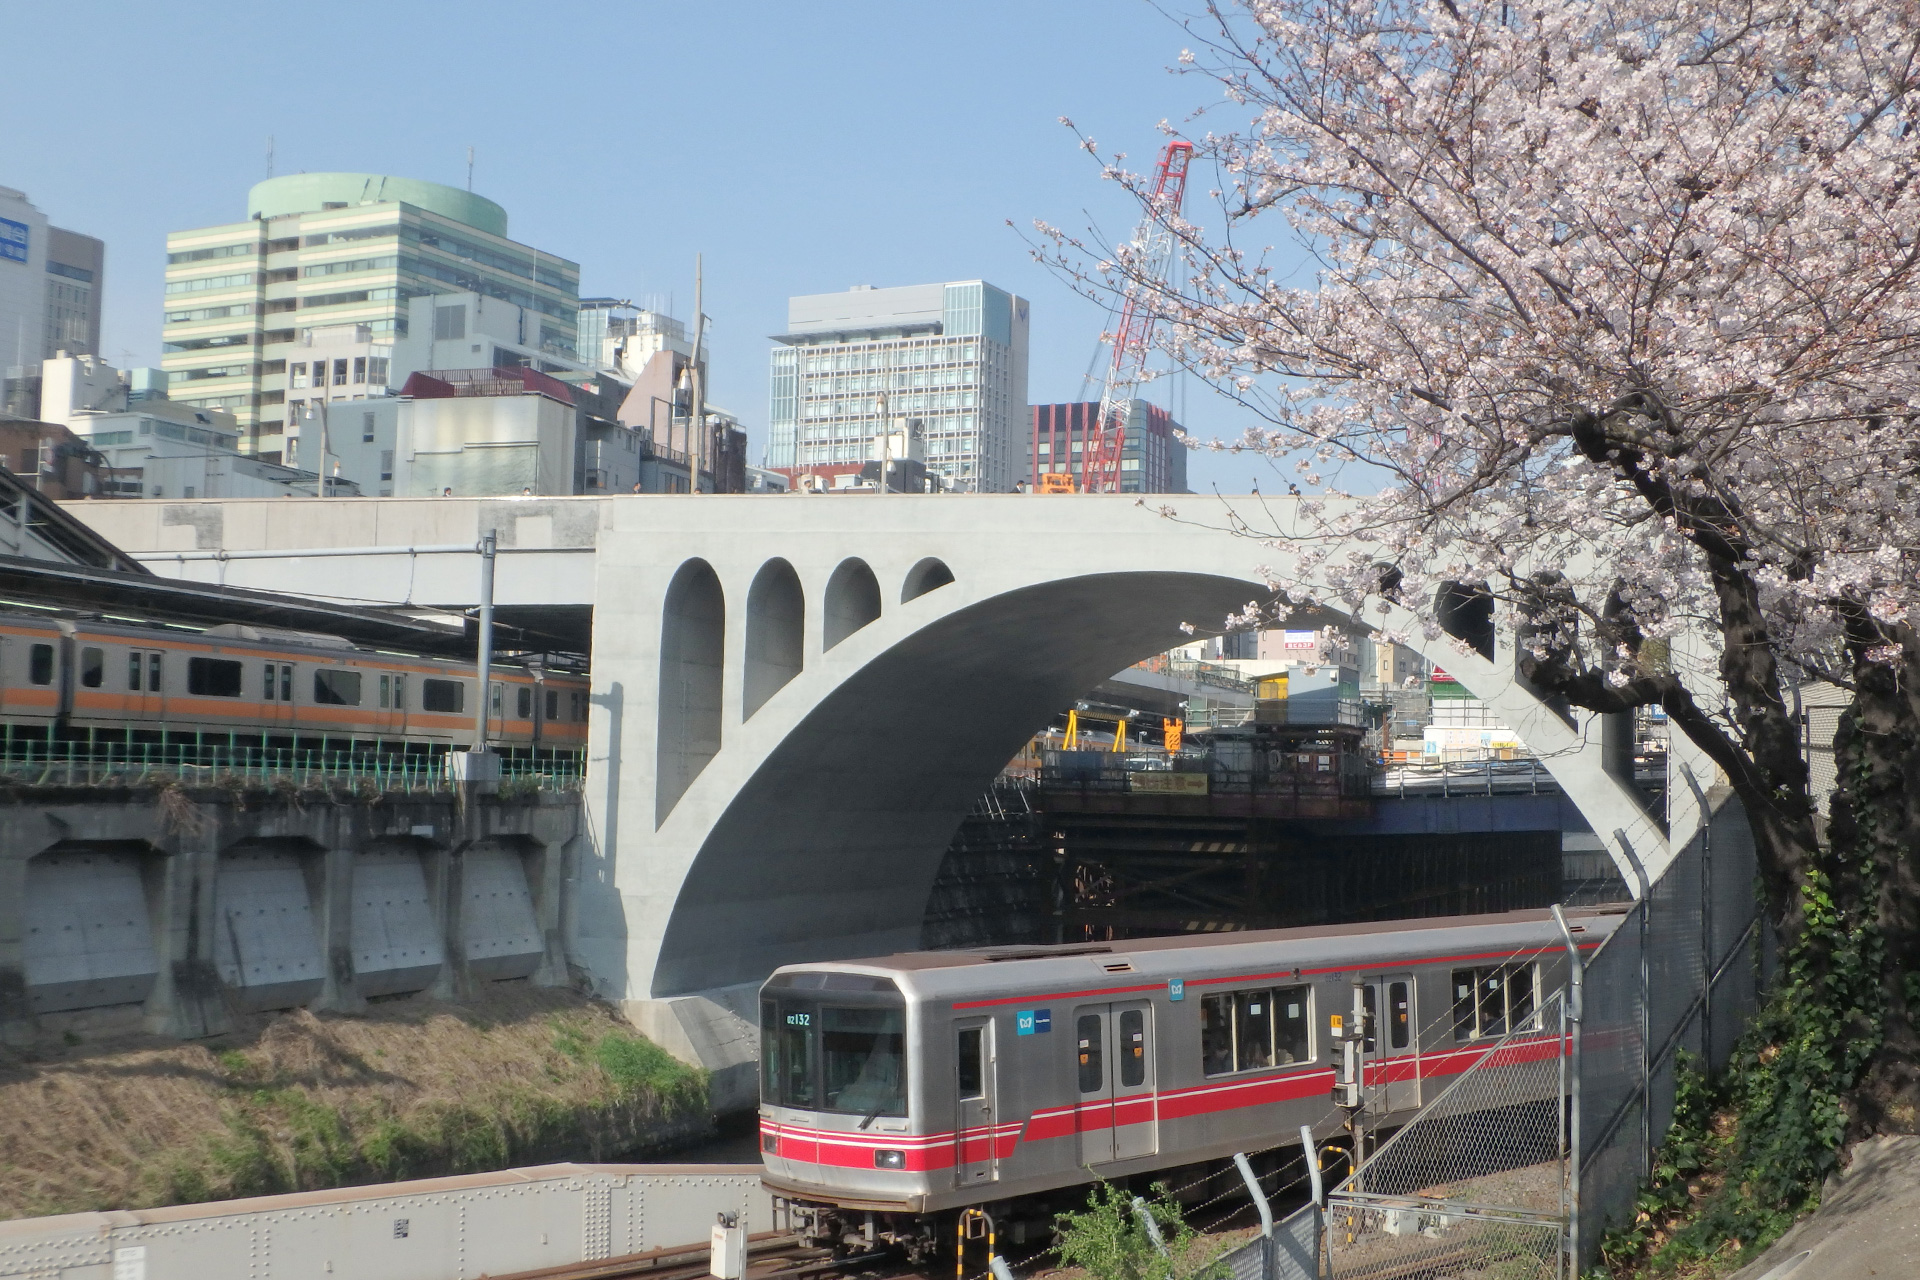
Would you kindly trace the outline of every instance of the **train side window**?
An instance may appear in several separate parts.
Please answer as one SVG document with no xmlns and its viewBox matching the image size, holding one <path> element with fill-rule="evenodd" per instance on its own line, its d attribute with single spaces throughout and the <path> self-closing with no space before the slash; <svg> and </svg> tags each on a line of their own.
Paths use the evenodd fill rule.
<svg viewBox="0 0 1920 1280">
<path fill-rule="evenodd" d="M 52 683 L 54 672 L 54 647 L 49 644 L 35 644 L 31 646 L 29 658 L 29 681 L 37 685 L 48 685 Z"/>
<path fill-rule="evenodd" d="M 522 686 L 517 691 L 517 718 L 523 720 L 531 720 L 533 713 L 533 689 Z"/>
<path fill-rule="evenodd" d="M 147 688 L 149 692 L 159 692 L 161 688 L 162 666 L 162 654 L 157 651 L 150 651 L 148 655 L 148 675 Z"/>
<path fill-rule="evenodd" d="M 263 695 L 265 701 L 276 701 L 278 663 L 265 663 L 263 670 Z"/>
<path fill-rule="evenodd" d="M 357 706 L 361 704 L 361 672 L 334 668 L 316 668 L 314 672 L 313 695 L 315 704 Z"/>
<path fill-rule="evenodd" d="M 1388 984 L 1389 1045 L 1394 1049 L 1406 1049 L 1410 1040 L 1410 996 L 1407 982 L 1398 981 Z"/>
<path fill-rule="evenodd" d="M 1146 1071 L 1146 1041 L 1144 1012 L 1139 1010 L 1127 1010 L 1119 1013 L 1118 1024 L 1121 1057 L 1120 1070 L 1120 1083 L 1122 1087 L 1137 1087 L 1144 1083 Z"/>
<path fill-rule="evenodd" d="M 984 1098 L 984 1028 L 972 1027 L 958 1031 L 956 1056 L 957 1060 L 958 1095 L 962 1100 Z"/>
<path fill-rule="evenodd" d="M 1311 989 L 1305 985 L 1203 996 L 1201 1041 L 1204 1075 L 1213 1076 L 1303 1062 L 1312 1060 L 1311 1031 L 1312 1022 Z"/>
<path fill-rule="evenodd" d="M 491 682 L 490 687 L 491 695 L 489 705 L 489 714 L 496 719 L 504 719 L 504 686 L 502 682 Z"/>
<path fill-rule="evenodd" d="M 143 652 L 137 649 L 129 651 L 127 687 L 129 691 L 140 691 L 142 683 Z"/>
<path fill-rule="evenodd" d="M 1362 996 L 1364 1012 L 1364 1026 L 1362 1053 L 1371 1054 L 1376 1053 L 1378 1042 L 1377 1036 L 1378 1018 L 1375 997 L 1375 987 L 1368 985 L 1362 989 Z"/>
<path fill-rule="evenodd" d="M 243 665 L 240 661 L 191 656 L 188 660 L 188 693 L 198 696 L 227 697 L 241 697 Z"/>
<path fill-rule="evenodd" d="M 464 687 L 462 681 L 427 678 L 422 681 L 421 705 L 423 711 L 434 712 L 458 713 L 464 710 Z"/>
<path fill-rule="evenodd" d="M 1537 967 L 1533 963 L 1452 970 L 1455 1038 L 1463 1040 L 1503 1035 L 1510 1030 L 1537 1030 Z"/>
<path fill-rule="evenodd" d="M 381 674 L 378 681 L 378 706 L 382 709 L 390 708 L 392 677 L 388 674 Z"/>
<path fill-rule="evenodd" d="M 548 689 L 545 693 L 545 718 L 549 721 L 557 721 L 559 717 L 559 700 L 558 691 Z"/>
<path fill-rule="evenodd" d="M 289 703 L 293 701 L 293 664 L 282 664 L 280 674 L 280 692 L 281 700 Z"/>
<path fill-rule="evenodd" d="M 1103 1088 L 1103 1019 L 1098 1013 L 1079 1016 L 1076 1025 L 1079 1091 L 1084 1094 L 1100 1092 Z"/>
<path fill-rule="evenodd" d="M 81 683 L 84 687 L 97 688 L 101 686 L 104 680 L 105 661 L 103 649 L 96 647 L 84 647 L 81 652 L 80 671 Z"/>
<path fill-rule="evenodd" d="M 393 678 L 393 697 L 392 710 L 405 710 L 406 674 L 396 674 Z"/>
<path fill-rule="evenodd" d="M 581 691 L 573 691 L 570 698 L 572 713 L 570 719 L 576 722 L 580 722 L 586 719 L 585 707 L 586 703 L 585 694 Z"/>
</svg>

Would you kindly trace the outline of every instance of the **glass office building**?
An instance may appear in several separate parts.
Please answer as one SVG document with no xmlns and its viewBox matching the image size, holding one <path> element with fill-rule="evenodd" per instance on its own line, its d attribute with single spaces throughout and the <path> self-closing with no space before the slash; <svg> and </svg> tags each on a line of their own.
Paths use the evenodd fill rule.
<svg viewBox="0 0 1920 1280">
<path fill-rule="evenodd" d="M 1028 302 L 978 280 L 793 297 L 789 301 L 789 324 L 772 353 L 768 466 L 790 471 L 864 461 L 871 456 L 883 419 L 916 421 L 928 471 L 942 475 L 950 488 L 983 492 L 1009 492 L 1026 470 Z"/>
</svg>

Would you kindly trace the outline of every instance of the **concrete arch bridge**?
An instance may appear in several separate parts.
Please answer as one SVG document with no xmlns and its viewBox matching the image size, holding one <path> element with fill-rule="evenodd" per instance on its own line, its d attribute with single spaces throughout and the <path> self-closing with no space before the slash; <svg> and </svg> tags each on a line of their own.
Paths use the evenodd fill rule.
<svg viewBox="0 0 1920 1280">
<path fill-rule="evenodd" d="M 1222 532 L 1227 510 L 1216 498 L 1180 499 L 1181 523 L 1119 496 L 682 497 L 76 503 L 101 531 L 160 573 L 371 602 L 464 605 L 475 600 L 477 558 L 461 550 L 492 529 L 502 548 L 495 593 L 504 617 L 557 630 L 590 612 L 593 683 L 585 841 L 573 863 L 565 929 L 570 960 L 662 1042 L 717 1069 L 744 1062 L 753 1044 L 751 993 L 770 968 L 788 961 L 912 949 L 940 859 L 970 804 L 1050 714 L 1117 670 L 1187 639 L 1182 622 L 1208 629 L 1264 592 L 1260 569 L 1284 553 Z M 1514 679 L 1511 636 L 1499 634 L 1491 660 L 1447 640 L 1412 643 L 1491 705 L 1530 743 L 1597 833 L 1620 833 L 1656 880 L 1675 847 L 1627 784 L 1602 767 L 1599 736 L 1571 727 Z M 1693 831 L 1692 795 L 1676 795 L 1666 823 L 1677 843 Z M 1259 500 L 1283 525 L 1295 515 L 1291 500 Z M 1624 852 L 1609 840 L 1625 880 L 1635 883 Z M 1677 753 L 1705 784 L 1707 763 Z"/>
</svg>

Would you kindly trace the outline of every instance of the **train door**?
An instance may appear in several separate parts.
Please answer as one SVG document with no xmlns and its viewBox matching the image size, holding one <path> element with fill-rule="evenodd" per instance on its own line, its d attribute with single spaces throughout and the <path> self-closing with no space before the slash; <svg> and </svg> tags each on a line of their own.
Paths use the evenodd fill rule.
<svg viewBox="0 0 1920 1280">
<path fill-rule="evenodd" d="M 1075 1011 L 1074 1042 L 1077 1061 L 1078 1121 L 1082 1165 L 1088 1165 L 1149 1155 L 1157 1152 L 1157 1103 L 1155 1088 L 1152 1013 L 1150 1001 L 1131 1001 L 1080 1007 Z"/>
<path fill-rule="evenodd" d="M 160 649 L 128 649 L 126 676 L 127 708 L 131 722 L 163 720 L 165 707 L 163 690 L 164 654 Z"/>
<path fill-rule="evenodd" d="M 964 1187 L 997 1179 L 996 1106 L 996 1059 L 991 1018 L 976 1018 L 958 1022 L 955 1029 L 956 1093 L 956 1185 Z"/>
<path fill-rule="evenodd" d="M 1375 1115 L 1417 1109 L 1421 1104 L 1421 1091 L 1415 982 L 1410 974 L 1388 975 L 1366 982 L 1363 989 L 1363 1003 L 1368 1016 L 1363 1046 L 1368 1105 Z"/>
<path fill-rule="evenodd" d="M 270 661 L 260 664 L 262 686 L 261 719 L 266 733 L 290 734 L 296 714 L 294 703 L 294 667 L 292 663 Z"/>
</svg>

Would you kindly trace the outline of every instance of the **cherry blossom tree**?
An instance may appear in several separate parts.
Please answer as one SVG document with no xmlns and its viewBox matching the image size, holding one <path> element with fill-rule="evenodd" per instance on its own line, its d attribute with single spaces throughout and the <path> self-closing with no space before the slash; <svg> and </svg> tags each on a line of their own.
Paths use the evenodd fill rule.
<svg viewBox="0 0 1920 1280">
<path fill-rule="evenodd" d="M 1103 250 L 1044 224 L 1042 255 L 1094 294 L 1124 293 L 1157 310 L 1166 349 L 1255 415 L 1238 448 L 1263 451 L 1290 468 L 1317 533 L 1278 588 L 1361 611 L 1388 595 L 1437 624 L 1434 601 L 1447 590 L 1486 591 L 1525 640 L 1519 669 L 1542 692 L 1602 714 L 1656 705 L 1725 772 L 1753 824 L 1773 927 L 1813 985 L 1843 1009 L 1839 1037 L 1878 1048 L 1876 1107 L 1912 1090 L 1915 1038 L 1902 975 L 1920 972 L 1920 379 L 1919 10 L 1883 0 L 1535 0 L 1248 0 L 1189 22 L 1184 67 L 1225 89 L 1195 123 L 1231 119 L 1222 132 L 1184 131 L 1221 175 L 1215 212 L 1172 221 L 1186 261 L 1184 284 L 1161 284 L 1126 244 Z M 1853 692 L 1838 744 L 1842 782 L 1825 829 L 1810 793 L 1794 690 L 1818 678 Z M 1839 998 L 1840 971 L 1865 968 L 1877 1002 Z M 1691 664 L 1682 638 L 1704 630 L 1718 651 Z M 1113 157 L 1105 174 L 1142 194 L 1146 188 Z M 1285 237 L 1311 265 L 1273 250 Z"/>
</svg>

